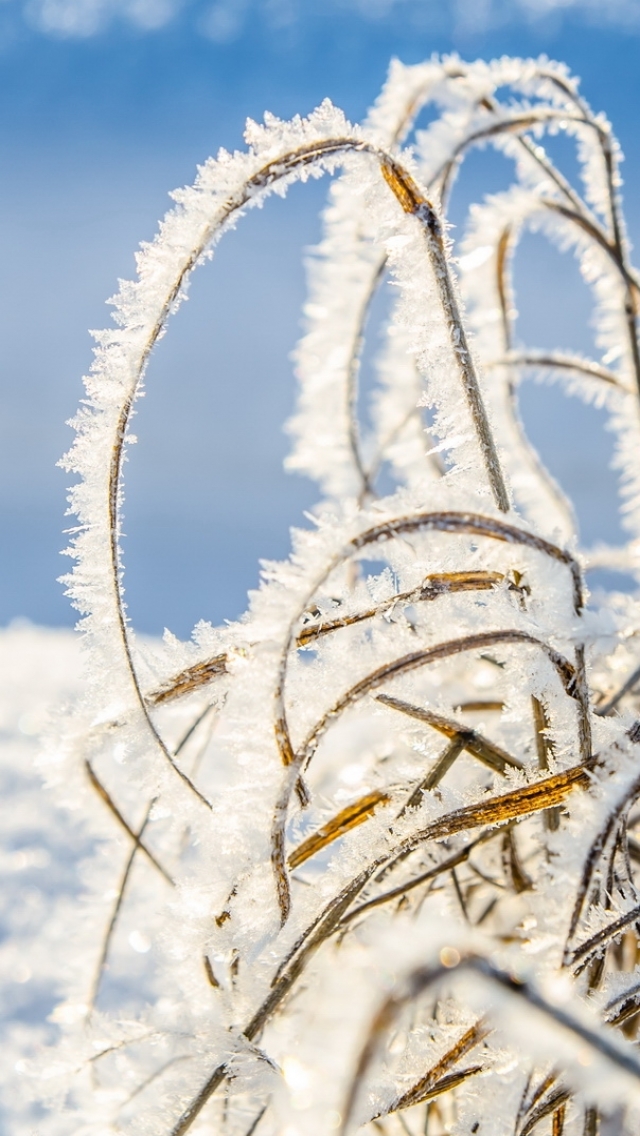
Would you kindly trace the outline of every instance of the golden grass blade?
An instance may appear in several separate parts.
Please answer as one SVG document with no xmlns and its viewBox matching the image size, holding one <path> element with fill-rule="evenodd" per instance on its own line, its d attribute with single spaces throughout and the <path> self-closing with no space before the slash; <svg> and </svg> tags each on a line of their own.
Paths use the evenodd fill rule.
<svg viewBox="0 0 640 1136">
<path fill-rule="evenodd" d="M 563 1136 L 566 1111 L 566 1105 L 562 1104 L 554 1113 L 552 1119 L 552 1136 Z"/>
<path fill-rule="evenodd" d="M 166 683 L 145 695 L 145 700 L 149 705 L 158 706 L 193 692 L 203 686 L 208 684 L 214 679 L 228 673 L 228 654 L 223 653 L 199 663 L 180 672 Z"/>
<path fill-rule="evenodd" d="M 388 803 L 390 799 L 388 794 L 380 790 L 374 790 L 345 808 L 317 831 L 306 839 L 291 852 L 288 858 L 289 867 L 294 870 L 311 857 L 355 827 L 369 819 L 380 805 Z"/>
<path fill-rule="evenodd" d="M 470 700 L 458 704 L 455 709 L 461 712 L 499 712 L 504 709 L 505 703 L 499 700 Z"/>
<path fill-rule="evenodd" d="M 448 1074 L 434 1084 L 427 1085 L 419 1092 L 415 1092 L 406 1104 L 399 1103 L 394 1105 L 388 1110 L 389 1114 L 405 1108 L 430 1101 L 450 1091 L 484 1070 L 484 1066 L 476 1065 L 455 1073 Z"/>
<path fill-rule="evenodd" d="M 591 772 L 597 760 L 593 759 L 591 763 L 573 767 L 563 772 L 486 801 L 457 810 L 435 822 L 415 838 L 421 843 L 426 839 L 438 839 L 482 825 L 494 825 L 528 815 L 561 803 L 575 787 L 587 788 L 591 782 Z"/>
<path fill-rule="evenodd" d="M 409 1107 L 427 1099 L 433 1088 L 449 1073 L 452 1067 L 485 1039 L 491 1031 L 482 1021 L 478 1021 L 463 1034 L 459 1039 L 427 1073 L 392 1104 L 389 1112 Z M 479 1071 L 479 1065 L 473 1072 Z"/>
<path fill-rule="evenodd" d="M 519 1131 L 518 1136 L 530 1136 L 530 1134 L 539 1123 L 550 1115 L 557 1113 L 559 1109 L 565 1107 L 570 1098 L 570 1093 L 565 1088 L 559 1088 L 545 1099 L 540 1102 L 529 1114 L 523 1126 Z"/>
</svg>

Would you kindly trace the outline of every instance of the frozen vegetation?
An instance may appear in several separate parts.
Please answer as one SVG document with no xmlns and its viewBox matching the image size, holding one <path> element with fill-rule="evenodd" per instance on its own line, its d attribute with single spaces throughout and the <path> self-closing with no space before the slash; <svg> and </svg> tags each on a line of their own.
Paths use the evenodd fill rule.
<svg viewBox="0 0 640 1136">
<path fill-rule="evenodd" d="M 67 468 L 80 476 L 70 499 L 77 519 L 69 590 L 82 616 L 87 678 L 80 692 L 78 653 L 69 638 L 14 628 L 1 641 L 8 736 L 2 758 L 7 824 L 15 833 L 2 954 L 11 1026 L 3 1039 L 11 1133 L 88 1134 L 323 1136 L 328 1132 L 421 1136 L 631 1135 L 640 1124 L 640 1062 L 635 1041 L 640 1005 L 640 842 L 639 601 L 636 593 L 588 592 L 589 570 L 605 566 L 637 578 L 640 571 L 640 354 L 636 325 L 640 280 L 630 262 L 620 204 L 617 145 L 605 117 L 593 114 L 564 68 L 544 60 L 466 64 L 450 57 L 411 67 L 393 63 L 387 84 L 364 124 L 355 127 L 327 101 L 308 118 L 247 124 L 246 150 L 207 161 L 138 258 L 138 277 L 115 297 L 115 326 L 101 333 Z M 268 563 L 243 619 L 218 628 L 199 624 L 190 642 L 139 640 L 127 621 L 120 545 L 126 449 L 148 359 L 190 286 L 192 274 L 242 215 L 291 182 L 333 174 L 322 243 L 312 259 L 305 335 L 296 353 L 300 389 L 290 466 L 314 477 L 323 496 L 286 563 Z M 534 374 L 604 408 L 614 434 L 626 546 L 583 548 L 571 506 L 526 440 L 518 413 L 518 384 Z M 576 257 L 593 294 L 599 357 L 542 351 L 517 339 L 510 267 L 520 236 L 533 227 Z M 473 207 L 460 247 L 450 245 L 445 214 L 458 167 L 475 146 L 495 147 L 513 169 L 513 187 Z M 358 373 L 371 298 L 387 279 L 395 293 L 366 428 L 359 422 Z M 57 709 L 39 760 L 48 794 L 27 773 L 40 727 L 34 687 Z M 558 135 L 574 144 L 580 177 L 570 178 L 553 163 Z M 47 678 L 20 682 L 20 668 L 34 659 Z"/>
</svg>

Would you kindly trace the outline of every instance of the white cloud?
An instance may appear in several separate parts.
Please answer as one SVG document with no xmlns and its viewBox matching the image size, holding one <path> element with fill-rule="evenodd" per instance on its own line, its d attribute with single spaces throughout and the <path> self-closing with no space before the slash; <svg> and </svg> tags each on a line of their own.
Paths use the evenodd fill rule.
<svg viewBox="0 0 640 1136">
<path fill-rule="evenodd" d="M 29 0 L 25 8 L 29 22 L 43 32 L 67 38 L 85 38 L 101 33 L 114 20 L 123 19 L 142 29 L 151 30 L 164 26 L 176 17 L 181 6 L 180 0 Z"/>
<path fill-rule="evenodd" d="M 43 32 L 64 37 L 89 37 L 104 31 L 112 22 L 125 21 L 139 28 L 151 30 L 164 26 L 178 17 L 184 7 L 183 0 L 27 0 L 26 11 L 29 22 Z M 451 0 L 449 10 L 451 22 L 475 32 L 509 22 L 540 19 L 552 14 L 580 13 L 590 21 L 625 26 L 640 26 L 640 0 Z M 308 11 L 307 0 L 206 0 L 197 6 L 194 19 L 201 34 L 220 44 L 232 42 L 241 36 L 251 18 L 259 17 L 267 28 L 274 30 L 297 23 L 302 24 Z M 325 14 L 333 8 L 337 17 L 354 10 L 365 20 L 379 22 L 402 13 L 411 18 L 433 11 L 442 20 L 442 0 L 325 0 Z"/>
</svg>

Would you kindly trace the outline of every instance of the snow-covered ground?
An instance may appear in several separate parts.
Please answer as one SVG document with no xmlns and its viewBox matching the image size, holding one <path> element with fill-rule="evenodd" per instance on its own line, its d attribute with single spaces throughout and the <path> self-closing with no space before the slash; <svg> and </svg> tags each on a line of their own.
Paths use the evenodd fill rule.
<svg viewBox="0 0 640 1136">
<path fill-rule="evenodd" d="M 54 1037 L 55 1025 L 47 1020 L 59 995 L 56 986 L 57 949 L 51 947 L 52 939 L 64 951 L 66 897 L 70 905 L 81 888 L 79 865 L 90 848 L 67 812 L 58 807 L 54 795 L 45 786 L 37 764 L 42 748 L 41 737 L 54 717 L 82 694 L 82 662 L 79 637 L 71 631 L 40 628 L 19 620 L 0 632 L 0 860 L 3 882 L 0 892 L 0 1050 L 0 1133 L 7 1136 L 36 1136 L 40 1106 L 30 1103 L 29 1066 L 40 1044 Z"/>
</svg>

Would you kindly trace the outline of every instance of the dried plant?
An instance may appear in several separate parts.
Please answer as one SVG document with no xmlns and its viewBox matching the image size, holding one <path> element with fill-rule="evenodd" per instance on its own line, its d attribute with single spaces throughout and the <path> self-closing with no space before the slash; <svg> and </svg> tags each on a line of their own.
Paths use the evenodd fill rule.
<svg viewBox="0 0 640 1136">
<path fill-rule="evenodd" d="M 247 151 L 210 159 L 138 258 L 138 280 L 124 285 L 115 301 L 117 328 L 102 333 L 67 468 L 83 476 L 72 492 L 77 565 L 68 581 L 92 657 L 89 700 L 50 756 L 51 777 L 104 839 L 91 873 L 92 892 L 69 934 L 68 997 L 56 1013 L 66 1032 L 45 1080 L 51 1106 L 66 1132 L 283 1134 L 346 1132 L 490 1134 L 635 1132 L 639 1121 L 640 1063 L 634 1041 L 640 1006 L 639 838 L 638 599 L 613 592 L 590 599 L 584 573 L 598 565 L 637 573 L 640 521 L 640 355 L 636 324 L 640 279 L 630 263 L 620 206 L 617 144 L 605 119 L 592 113 L 564 68 L 544 60 L 466 64 L 448 57 L 408 68 L 397 63 L 364 125 L 355 128 L 327 101 L 307 119 L 247 124 Z M 306 333 L 296 356 L 301 387 L 290 466 L 316 478 L 324 494 L 310 529 L 294 532 L 291 560 L 266 566 L 245 618 L 220 628 L 199 624 L 190 643 L 144 644 L 133 635 L 125 611 L 120 539 L 124 463 L 132 414 L 151 353 L 185 294 L 192 274 L 245 211 L 294 182 L 335 172 L 322 242 L 313 261 Z M 528 442 L 518 415 L 518 382 L 534 372 L 605 408 L 616 439 L 627 547 L 582 549 L 572 508 Z M 530 227 L 574 253 L 593 292 L 600 360 L 518 346 L 510 268 L 520 235 Z M 453 260 L 445 213 L 454 177 L 470 149 L 488 144 L 513 162 L 514 186 L 473 208 L 460 256 Z M 387 278 L 398 287 L 377 369 L 370 430 L 358 423 L 358 376 L 371 298 Z M 575 185 L 557 168 L 542 142 L 557 133 L 574 141 L 582 180 Z M 429 107 L 426 129 L 414 126 Z"/>
</svg>

